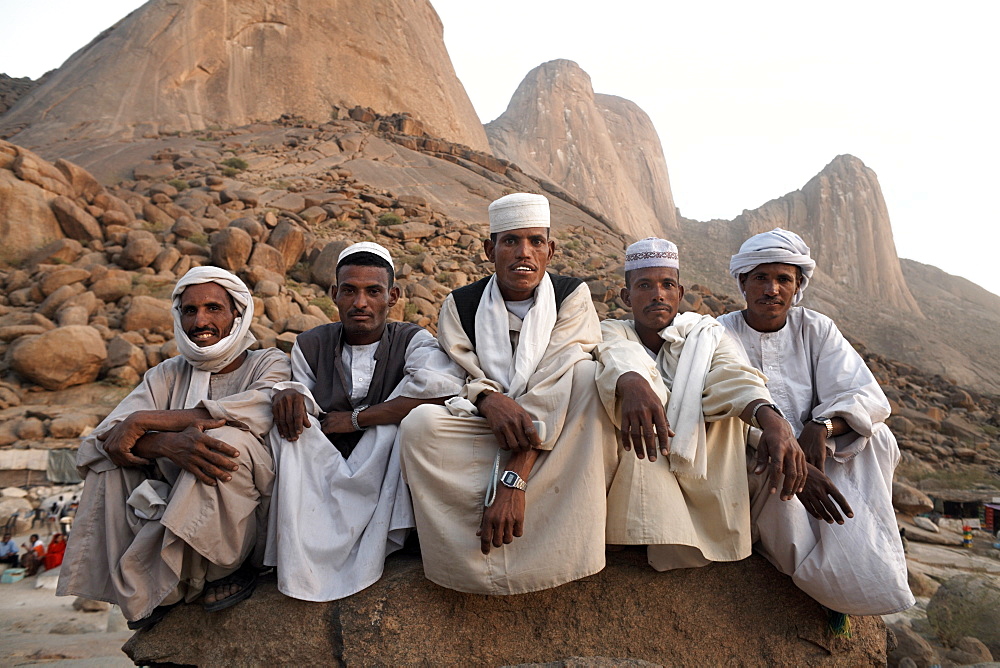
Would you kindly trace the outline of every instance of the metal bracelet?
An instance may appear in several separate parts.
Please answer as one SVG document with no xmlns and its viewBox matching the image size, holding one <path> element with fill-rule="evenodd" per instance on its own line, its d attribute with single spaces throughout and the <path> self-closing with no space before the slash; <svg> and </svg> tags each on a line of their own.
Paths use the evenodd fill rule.
<svg viewBox="0 0 1000 668">
<path fill-rule="evenodd" d="M 358 424 L 358 417 L 361 412 L 369 407 L 368 405 L 361 405 L 356 408 L 352 411 L 351 418 L 351 423 L 355 431 L 362 431 L 366 429 Z"/>
<path fill-rule="evenodd" d="M 760 409 L 764 407 L 768 407 L 774 410 L 778 415 L 780 417 L 785 418 L 779 407 L 773 403 L 760 403 L 754 407 L 751 417 L 751 425 L 758 429 L 762 429 L 757 419 L 757 414 Z"/>
</svg>

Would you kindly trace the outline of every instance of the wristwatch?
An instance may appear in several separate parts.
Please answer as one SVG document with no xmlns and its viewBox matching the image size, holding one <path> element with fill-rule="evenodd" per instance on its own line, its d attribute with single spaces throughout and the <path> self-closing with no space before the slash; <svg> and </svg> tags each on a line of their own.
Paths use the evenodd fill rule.
<svg viewBox="0 0 1000 668">
<path fill-rule="evenodd" d="M 758 429 L 762 429 L 757 419 L 757 413 L 761 408 L 768 407 L 775 411 L 779 417 L 784 418 L 783 413 L 777 405 L 773 403 L 760 403 L 755 406 L 752 412 L 751 421 L 752 426 Z"/>
<path fill-rule="evenodd" d="M 834 434 L 834 428 L 833 424 L 832 419 L 822 416 L 812 418 L 812 422 L 822 425 L 826 428 L 826 434 L 827 438 L 832 438 Z"/>
<path fill-rule="evenodd" d="M 352 411 L 351 418 L 351 423 L 355 431 L 362 431 L 366 429 L 366 428 L 359 425 L 358 421 L 358 417 L 360 413 L 369 407 L 368 405 L 362 405 L 357 407 Z"/>
<path fill-rule="evenodd" d="M 526 483 L 517 472 L 509 470 L 505 470 L 500 478 L 500 482 L 507 487 L 524 491 L 526 490 Z"/>
</svg>

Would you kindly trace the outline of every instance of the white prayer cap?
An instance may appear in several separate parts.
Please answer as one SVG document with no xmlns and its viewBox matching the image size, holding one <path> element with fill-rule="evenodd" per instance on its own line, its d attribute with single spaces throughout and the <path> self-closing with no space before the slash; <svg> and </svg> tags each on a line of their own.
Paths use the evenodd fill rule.
<svg viewBox="0 0 1000 668">
<path fill-rule="evenodd" d="M 742 293 L 743 289 L 739 281 L 740 276 L 748 273 L 761 264 L 778 263 L 793 265 L 800 267 L 802 271 L 802 279 L 793 301 L 793 306 L 801 301 L 803 292 L 815 270 L 816 264 L 810 257 L 810 250 L 801 237 L 793 232 L 779 228 L 758 234 L 745 241 L 737 254 L 731 256 L 730 273 L 736 280 Z"/>
<path fill-rule="evenodd" d="M 541 195 L 529 193 L 515 193 L 500 198 L 491 203 L 489 207 L 490 229 L 491 234 L 517 229 L 530 228 L 550 228 L 550 220 L 549 204 L 547 198 Z"/>
<path fill-rule="evenodd" d="M 358 253 L 365 252 L 373 254 L 379 257 L 387 262 L 394 272 L 395 270 L 394 265 L 389 251 L 384 247 L 379 244 L 372 242 L 358 242 L 343 250 L 338 257 L 338 266 L 349 256 Z"/>
<path fill-rule="evenodd" d="M 647 237 L 628 246 L 625 258 L 625 272 L 650 267 L 666 267 L 679 269 L 678 249 L 676 245 L 671 241 L 654 237 Z"/>
</svg>

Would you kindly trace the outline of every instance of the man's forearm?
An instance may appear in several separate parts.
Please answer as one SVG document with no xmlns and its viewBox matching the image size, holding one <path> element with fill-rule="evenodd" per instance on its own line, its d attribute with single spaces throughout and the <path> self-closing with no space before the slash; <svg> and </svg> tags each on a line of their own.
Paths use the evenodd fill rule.
<svg viewBox="0 0 1000 668">
<path fill-rule="evenodd" d="M 205 408 L 193 408 L 195 409 L 141 411 L 134 413 L 126 419 L 131 421 L 137 426 L 148 432 L 177 432 L 182 431 L 198 420 L 211 419 L 211 415 Z"/>
<path fill-rule="evenodd" d="M 416 407 L 425 404 L 443 405 L 448 397 L 441 397 L 430 399 L 419 399 L 407 397 L 399 397 L 367 408 L 358 415 L 357 421 L 360 426 L 365 427 L 387 424 L 398 424 Z"/>
<path fill-rule="evenodd" d="M 175 432 L 167 431 L 150 431 L 136 441 L 135 445 L 132 449 L 132 453 L 137 456 L 151 461 L 157 458 L 167 456 L 170 451 L 170 442 Z"/>
<path fill-rule="evenodd" d="M 525 451 L 517 451 L 513 453 L 508 462 L 505 470 L 510 470 L 516 472 L 522 479 L 527 480 L 541 451 L 533 448 Z"/>
</svg>

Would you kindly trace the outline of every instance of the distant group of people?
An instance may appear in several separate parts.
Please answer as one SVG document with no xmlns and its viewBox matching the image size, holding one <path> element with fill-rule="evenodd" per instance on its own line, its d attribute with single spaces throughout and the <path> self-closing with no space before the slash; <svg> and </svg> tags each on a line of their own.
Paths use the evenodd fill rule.
<svg viewBox="0 0 1000 668">
<path fill-rule="evenodd" d="M 622 300 L 634 319 L 599 321 L 586 283 L 546 271 L 556 251 L 547 199 L 519 192 L 499 199 L 489 206 L 490 234 L 483 247 L 496 273 L 452 292 L 441 306 L 436 339 L 417 325 L 386 320 L 400 296 L 392 256 L 378 243 L 358 242 L 340 253 L 332 294 L 341 320 L 300 334 L 289 356 L 275 349 L 252 350 L 253 297 L 239 277 L 215 267 L 192 268 L 173 288 L 174 335 L 180 355 L 149 369 L 139 386 L 81 443 L 77 462 L 85 486 L 57 593 L 118 603 L 133 629 L 149 628 L 182 600 L 220 611 L 252 595 L 260 568 L 276 567 L 279 590 L 295 598 L 322 602 L 350 596 L 380 579 L 386 556 L 400 548 L 416 528 L 426 577 L 442 586 L 476 594 L 517 594 L 554 587 L 602 570 L 607 544 L 646 546 L 650 566 L 662 571 L 746 558 L 755 547 L 808 594 L 836 614 L 887 614 L 913 605 L 891 503 L 891 481 L 900 451 L 884 423 L 890 406 L 871 373 L 829 318 L 797 305 L 816 268 L 804 241 L 781 228 L 754 236 L 733 256 L 730 270 L 748 306 L 719 318 L 679 311 L 684 294 L 677 246 L 664 239 L 644 238 L 625 249 Z"/>
<path fill-rule="evenodd" d="M 35 576 L 40 569 L 53 570 L 62 564 L 67 543 L 64 536 L 60 533 L 54 533 L 47 549 L 38 534 L 31 534 L 27 542 L 20 546 L 25 549 L 24 555 L 20 554 L 20 550 L 10 533 L 4 533 L 0 545 L 0 564 L 24 568 L 26 576 Z"/>
</svg>

